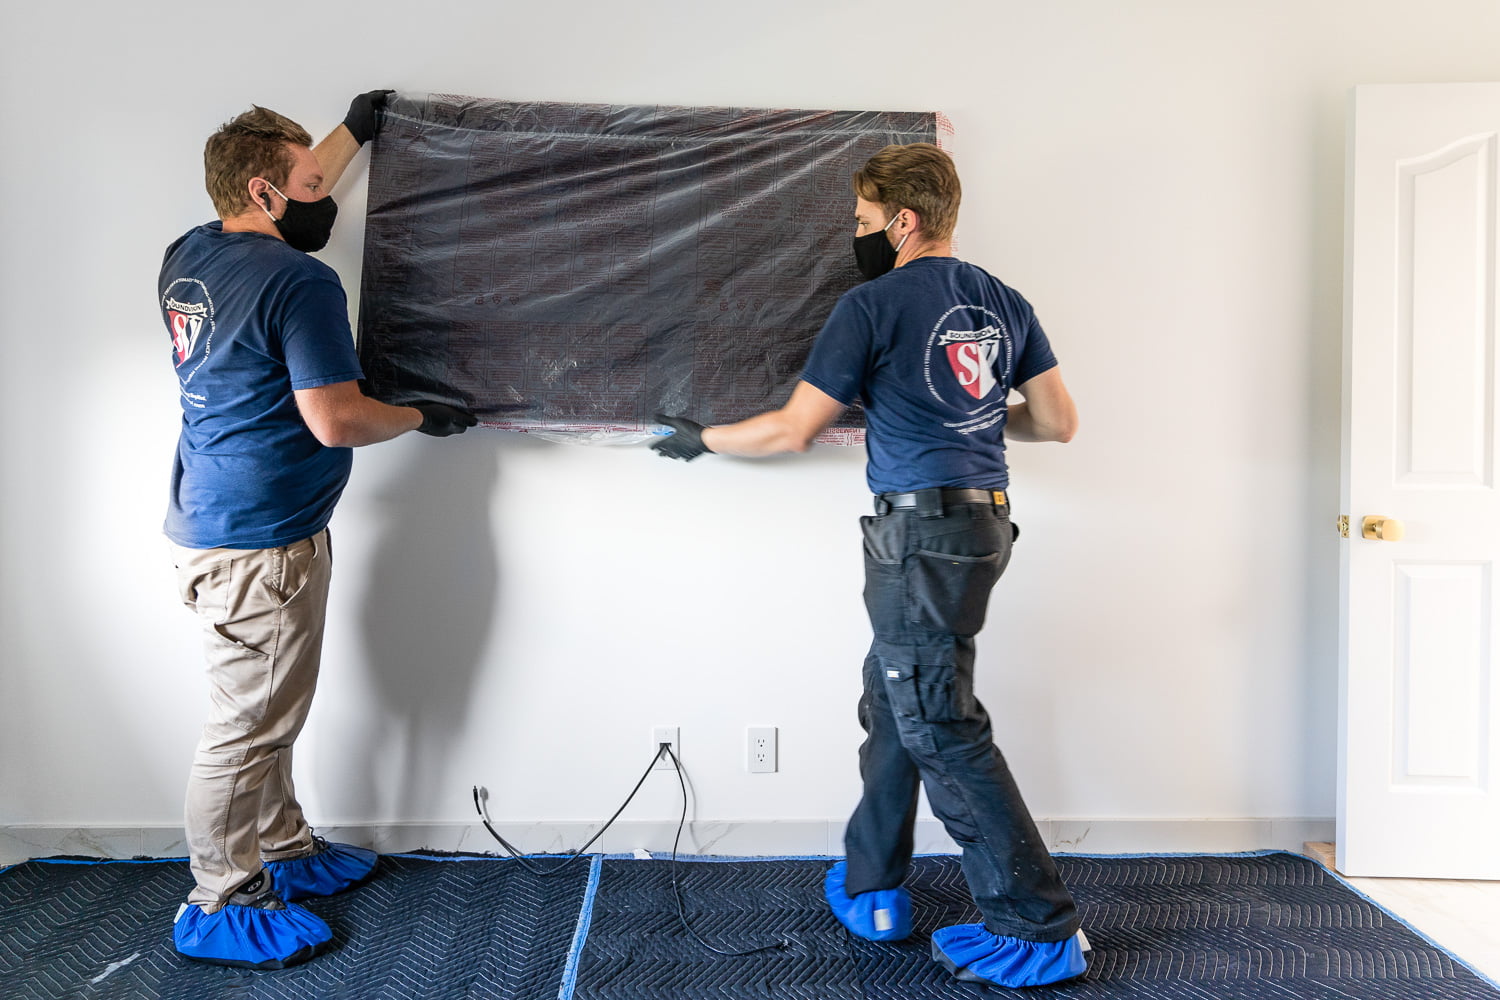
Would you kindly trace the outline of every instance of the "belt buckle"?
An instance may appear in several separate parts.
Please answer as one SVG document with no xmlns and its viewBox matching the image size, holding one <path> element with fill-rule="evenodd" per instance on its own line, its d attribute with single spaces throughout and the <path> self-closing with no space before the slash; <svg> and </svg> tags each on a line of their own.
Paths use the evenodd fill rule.
<svg viewBox="0 0 1500 1000">
<path fill-rule="evenodd" d="M 1008 506 L 1008 502 L 1005 490 L 992 490 L 991 493 L 993 502 L 995 506 Z"/>
</svg>

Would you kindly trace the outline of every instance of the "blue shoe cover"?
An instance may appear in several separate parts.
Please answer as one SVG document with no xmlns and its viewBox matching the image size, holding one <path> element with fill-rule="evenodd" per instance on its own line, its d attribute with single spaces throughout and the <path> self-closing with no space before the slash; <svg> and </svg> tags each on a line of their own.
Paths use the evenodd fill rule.
<svg viewBox="0 0 1500 1000">
<path fill-rule="evenodd" d="M 310 959 L 319 947 L 332 939 L 332 931 L 321 919 L 300 906 L 280 904 L 275 908 L 247 905 L 227 905 L 209 915 L 196 905 L 184 904 L 174 924 L 174 943 L 177 951 L 185 957 L 203 962 L 263 970 L 281 969 Z"/>
<path fill-rule="evenodd" d="M 932 936 L 932 957 L 960 980 L 1013 988 L 1036 986 L 1059 982 L 1081 975 L 1087 968 L 1078 934 L 1059 942 L 1034 942 L 991 933 L 981 924 L 965 924 L 940 928 Z"/>
<path fill-rule="evenodd" d="M 846 862 L 840 861 L 829 870 L 824 883 L 825 896 L 834 914 L 846 929 L 857 936 L 872 941 L 896 941 L 908 937 L 912 928 L 910 895 L 904 887 L 860 893 L 852 898 L 846 894 L 845 883 L 847 868 Z"/>
<path fill-rule="evenodd" d="M 266 861 L 264 867 L 271 875 L 273 887 L 281 898 L 288 901 L 334 894 L 354 885 L 371 875 L 378 857 L 376 852 L 346 844 L 329 842 L 315 837 L 314 852 L 303 857 L 280 861 Z"/>
</svg>

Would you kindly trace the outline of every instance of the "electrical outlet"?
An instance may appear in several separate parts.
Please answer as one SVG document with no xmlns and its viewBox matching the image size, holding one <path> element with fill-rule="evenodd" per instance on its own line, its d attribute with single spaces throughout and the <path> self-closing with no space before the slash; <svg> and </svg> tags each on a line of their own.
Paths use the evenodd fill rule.
<svg viewBox="0 0 1500 1000">
<path fill-rule="evenodd" d="M 778 771 L 777 734 L 777 727 L 748 727 L 747 732 L 747 770 L 751 773 L 772 773 Z"/>
<path fill-rule="evenodd" d="M 670 726 L 655 726 L 652 731 L 652 751 L 660 753 L 653 766 L 654 770 L 675 770 L 673 759 L 664 752 L 660 751 L 661 744 L 666 743 L 670 745 L 672 753 L 680 760 L 681 754 L 679 742 L 679 728 Z"/>
</svg>

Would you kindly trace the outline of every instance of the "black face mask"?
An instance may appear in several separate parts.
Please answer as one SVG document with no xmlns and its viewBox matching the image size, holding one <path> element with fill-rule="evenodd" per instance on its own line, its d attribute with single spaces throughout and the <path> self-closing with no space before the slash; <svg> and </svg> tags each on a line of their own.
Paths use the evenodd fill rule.
<svg viewBox="0 0 1500 1000">
<path fill-rule="evenodd" d="M 901 243 L 892 248 L 885 232 L 897 221 L 894 216 L 881 231 L 853 238 L 853 245 L 856 263 L 861 274 L 868 281 L 888 273 L 894 268 Z M 902 236 L 902 245 L 907 237 Z"/>
<path fill-rule="evenodd" d="M 310 253 L 323 249 L 328 243 L 337 213 L 337 206 L 331 194 L 313 202 L 295 201 L 287 198 L 273 185 L 269 186 L 287 202 L 281 219 L 271 218 L 277 229 L 290 247 L 303 252 Z"/>
</svg>

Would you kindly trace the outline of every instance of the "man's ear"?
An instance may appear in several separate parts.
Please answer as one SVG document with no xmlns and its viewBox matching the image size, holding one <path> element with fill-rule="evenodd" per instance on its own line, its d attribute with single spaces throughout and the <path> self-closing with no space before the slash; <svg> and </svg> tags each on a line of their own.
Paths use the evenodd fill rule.
<svg viewBox="0 0 1500 1000">
<path fill-rule="evenodd" d="M 247 183 L 247 190 L 249 195 L 250 203 L 253 207 L 263 207 L 268 213 L 272 208 L 270 200 L 271 190 L 269 183 L 262 177 L 251 177 Z"/>
</svg>

